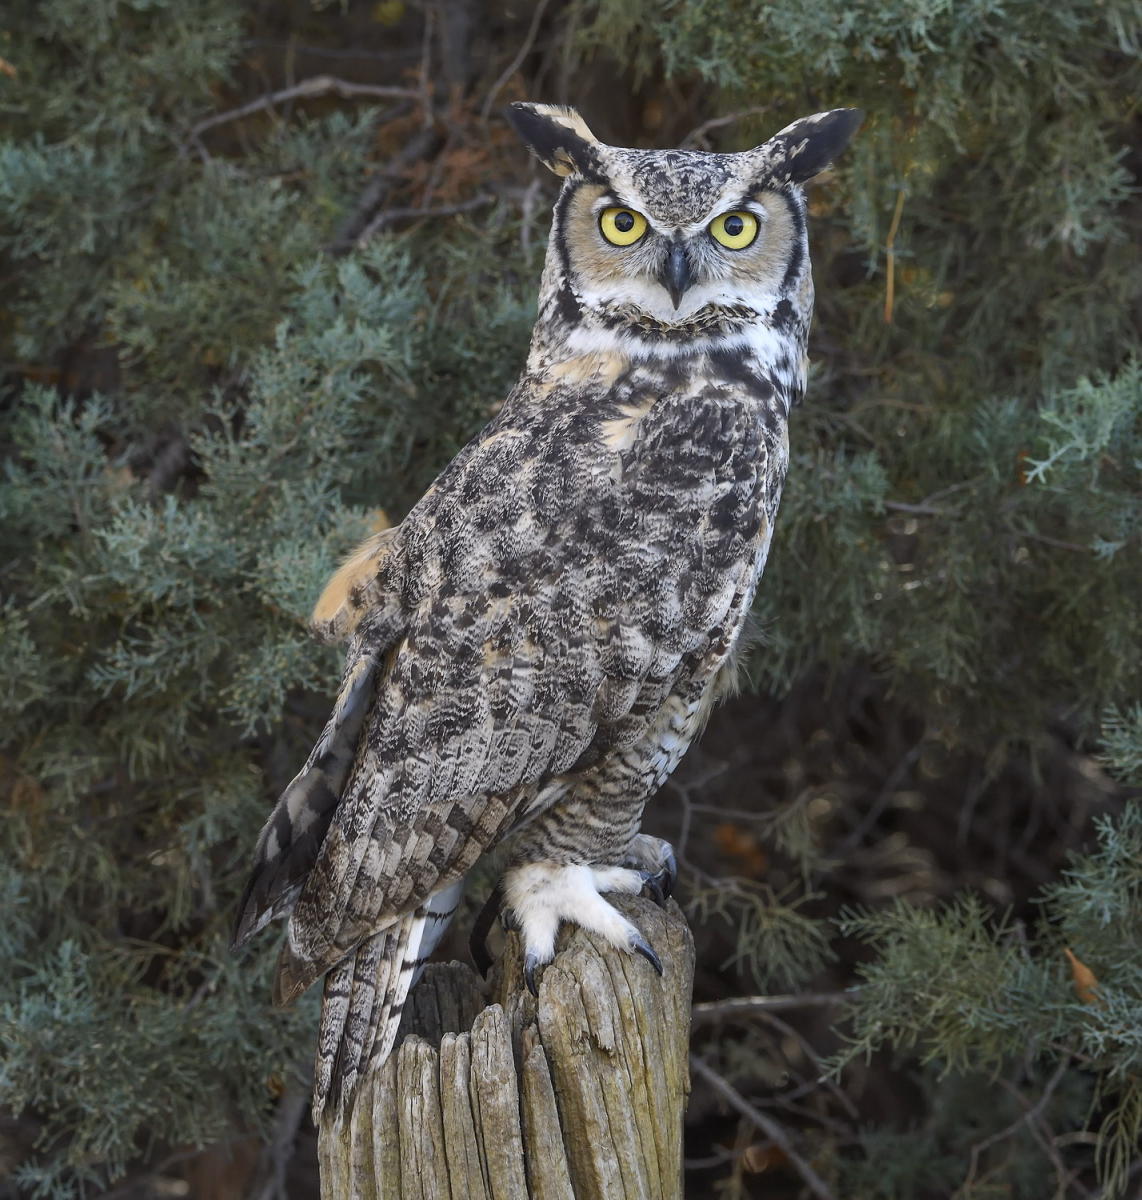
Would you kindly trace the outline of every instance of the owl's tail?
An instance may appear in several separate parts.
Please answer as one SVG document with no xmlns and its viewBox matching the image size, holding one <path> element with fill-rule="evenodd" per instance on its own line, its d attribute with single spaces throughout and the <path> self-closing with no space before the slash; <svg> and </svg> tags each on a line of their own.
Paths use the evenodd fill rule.
<svg viewBox="0 0 1142 1200">
<path fill-rule="evenodd" d="M 336 1121 L 342 1121 L 350 1111 L 359 1083 L 368 1070 L 382 1065 L 393 1048 L 406 998 L 449 925 L 463 893 L 464 878 L 430 896 L 424 904 L 386 928 L 370 936 L 326 975 L 316 1054 L 312 1111 L 315 1124 L 319 1124 L 327 1106 L 332 1105 Z"/>
</svg>

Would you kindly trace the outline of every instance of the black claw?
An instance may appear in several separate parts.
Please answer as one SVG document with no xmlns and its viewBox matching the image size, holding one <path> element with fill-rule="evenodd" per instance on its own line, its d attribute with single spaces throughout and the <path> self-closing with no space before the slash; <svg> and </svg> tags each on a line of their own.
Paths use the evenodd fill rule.
<svg viewBox="0 0 1142 1200">
<path fill-rule="evenodd" d="M 536 969 L 540 964 L 537 956 L 530 953 L 525 956 L 524 965 L 524 975 L 526 984 L 532 995 L 538 999 L 538 989 L 535 976 Z"/>
<path fill-rule="evenodd" d="M 662 842 L 663 853 L 657 870 L 646 870 L 644 861 L 633 858 L 626 861 L 623 865 L 638 871 L 643 881 L 642 892 L 661 907 L 674 891 L 678 875 L 678 867 L 676 858 L 672 848 L 668 843 Z"/>
<path fill-rule="evenodd" d="M 668 893 L 664 886 L 663 872 L 655 873 L 640 871 L 643 882 L 643 892 L 657 904 L 661 907 L 665 902 Z"/>
<path fill-rule="evenodd" d="M 662 879 L 661 887 L 665 898 L 670 897 L 674 890 L 678 876 L 678 866 L 676 857 L 672 847 L 667 846 L 667 854 L 660 872 Z"/>
<path fill-rule="evenodd" d="M 651 945 L 640 934 L 638 939 L 632 943 L 631 949 L 645 958 L 649 961 L 660 977 L 664 974 L 662 963 Z"/>
<path fill-rule="evenodd" d="M 487 940 L 496 917 L 501 914 L 503 902 L 503 893 L 501 885 L 497 883 L 474 922 L 469 941 L 469 950 L 480 974 L 486 977 L 493 964 L 493 958 L 487 946 Z"/>
</svg>

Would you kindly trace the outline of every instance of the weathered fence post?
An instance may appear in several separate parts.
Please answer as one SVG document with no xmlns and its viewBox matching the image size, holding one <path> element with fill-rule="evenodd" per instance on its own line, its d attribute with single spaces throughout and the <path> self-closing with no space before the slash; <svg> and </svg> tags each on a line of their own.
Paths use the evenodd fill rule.
<svg viewBox="0 0 1142 1200">
<path fill-rule="evenodd" d="M 661 910 L 647 900 L 615 897 L 613 902 L 639 925 L 661 958 L 665 973 L 661 979 L 644 959 L 614 951 L 579 929 L 564 929 L 557 957 L 543 974 L 537 1001 L 526 989 L 514 934 L 487 986 L 464 964 L 431 965 L 412 996 L 396 1049 L 383 1069 L 365 1081 L 349 1121 L 340 1131 L 326 1121 L 319 1132 L 322 1200 L 680 1200 L 682 1194 L 682 1124 L 689 1089 L 688 1052 L 694 947 L 686 922 L 673 902 Z"/>
</svg>

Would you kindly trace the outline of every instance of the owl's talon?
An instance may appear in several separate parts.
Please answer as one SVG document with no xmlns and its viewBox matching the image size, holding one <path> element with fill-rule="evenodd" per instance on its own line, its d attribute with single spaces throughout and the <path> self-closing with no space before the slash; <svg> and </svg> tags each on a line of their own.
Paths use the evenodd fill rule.
<svg viewBox="0 0 1142 1200">
<path fill-rule="evenodd" d="M 658 956 L 649 942 L 640 935 L 632 941 L 631 950 L 645 958 L 654 968 L 661 978 L 664 973 L 664 968 Z"/>
<path fill-rule="evenodd" d="M 538 861 L 511 868 L 505 874 L 503 883 L 506 900 L 505 911 L 510 910 L 522 926 L 520 934 L 524 958 L 524 980 L 534 995 L 538 993 L 536 969 L 554 959 L 557 932 L 561 923 L 568 922 L 597 935 L 616 950 L 641 954 L 661 976 L 663 969 L 657 954 L 635 925 L 603 897 L 603 892 L 637 895 L 645 884 L 645 871 L 612 865 L 566 864 L 549 861 Z"/>
<path fill-rule="evenodd" d="M 677 882 L 678 872 L 677 860 L 672 846 L 664 840 L 640 833 L 632 842 L 624 866 L 638 870 L 643 880 L 643 891 L 661 907 L 672 893 Z"/>
<path fill-rule="evenodd" d="M 668 892 L 665 885 L 666 881 L 662 878 L 661 873 L 652 873 L 643 871 L 639 873 L 644 881 L 642 891 L 660 907 L 664 905 L 667 898 Z"/>
<path fill-rule="evenodd" d="M 529 953 L 525 956 L 524 965 L 524 976 L 527 987 L 533 996 L 538 1000 L 538 988 L 535 976 L 536 970 L 541 964 L 537 955 Z"/>
<path fill-rule="evenodd" d="M 679 869 L 676 856 L 672 846 L 668 843 L 664 843 L 664 862 L 660 873 L 663 875 L 662 886 L 665 898 L 669 898 L 673 893 L 677 883 Z"/>
</svg>

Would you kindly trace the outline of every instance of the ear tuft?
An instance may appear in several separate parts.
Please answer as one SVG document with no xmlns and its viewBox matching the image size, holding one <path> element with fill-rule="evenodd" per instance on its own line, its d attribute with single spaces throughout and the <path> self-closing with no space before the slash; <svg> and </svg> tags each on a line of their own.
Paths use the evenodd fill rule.
<svg viewBox="0 0 1142 1200">
<path fill-rule="evenodd" d="M 860 109 L 843 108 L 824 112 L 800 119 L 783 129 L 759 149 L 766 159 L 767 173 L 778 182 L 804 183 L 824 171 L 845 148 L 863 119 L 864 113 Z"/>
<path fill-rule="evenodd" d="M 577 175 L 589 178 L 599 175 L 598 142 L 576 109 L 560 106 L 515 102 L 505 110 L 505 116 L 529 148 L 544 165 L 561 177 Z"/>
</svg>

